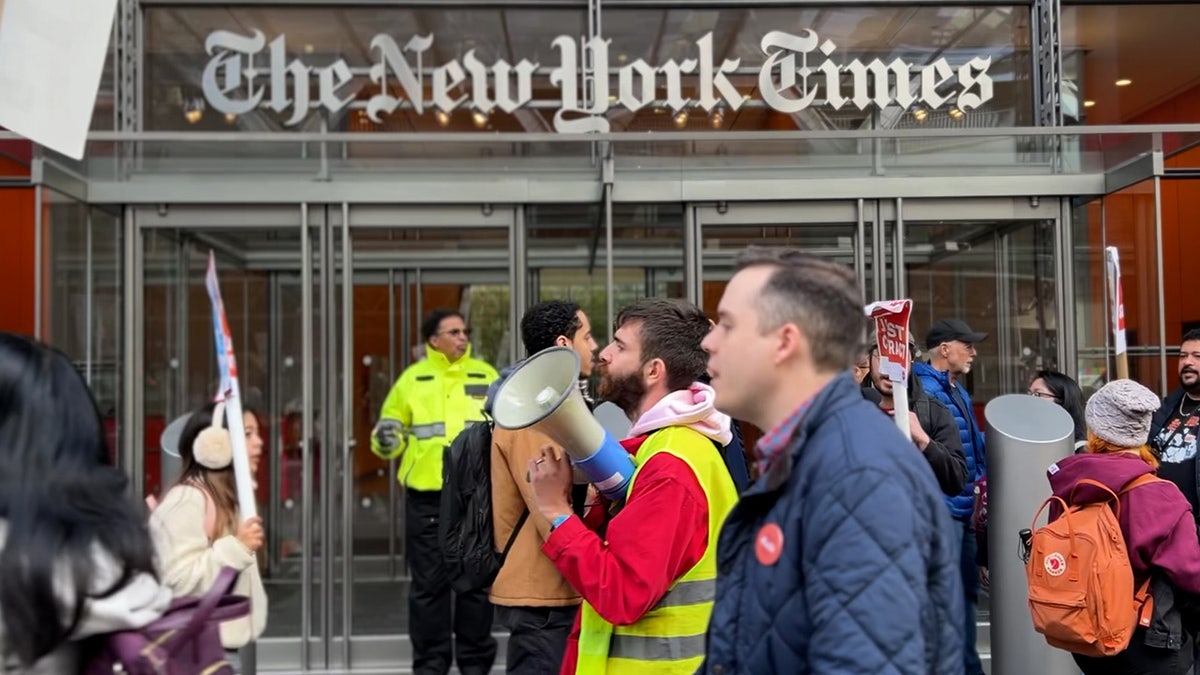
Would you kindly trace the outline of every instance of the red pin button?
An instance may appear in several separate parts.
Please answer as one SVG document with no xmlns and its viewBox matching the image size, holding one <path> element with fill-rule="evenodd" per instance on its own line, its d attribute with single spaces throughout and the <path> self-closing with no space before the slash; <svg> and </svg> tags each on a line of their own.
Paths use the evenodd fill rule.
<svg viewBox="0 0 1200 675">
<path fill-rule="evenodd" d="M 783 534 L 781 529 L 776 523 L 767 523 L 758 532 L 755 545 L 756 557 L 763 566 L 771 566 L 778 562 L 783 550 Z"/>
</svg>

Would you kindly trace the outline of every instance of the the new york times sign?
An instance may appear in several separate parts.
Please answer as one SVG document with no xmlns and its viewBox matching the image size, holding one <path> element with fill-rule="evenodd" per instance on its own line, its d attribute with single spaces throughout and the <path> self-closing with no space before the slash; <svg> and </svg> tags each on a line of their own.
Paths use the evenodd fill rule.
<svg viewBox="0 0 1200 675">
<path fill-rule="evenodd" d="M 756 78 L 760 97 L 767 106 L 782 113 L 797 113 L 818 101 L 832 109 L 923 105 L 932 110 L 951 104 L 965 111 L 981 106 L 994 96 L 990 57 L 976 57 L 955 66 L 943 57 L 921 66 L 897 58 L 889 62 L 839 59 L 836 44 L 808 29 L 797 35 L 772 30 L 761 38 L 760 47 L 766 58 Z M 580 41 L 565 35 L 552 40 L 559 57 L 547 79 L 559 92 L 561 105 L 553 117 L 555 131 L 563 133 L 608 132 L 607 110 L 615 104 L 633 112 L 659 103 L 660 88 L 666 91 L 662 102 L 675 111 L 697 107 L 709 112 L 721 104 L 735 111 L 746 101 L 729 79 L 739 67 L 740 58 L 715 63 L 711 32 L 695 41 L 694 57 L 653 66 L 640 59 L 618 68 L 616 96 L 610 99 L 609 77 L 595 77 L 594 94 L 586 105 L 582 93 L 581 63 L 590 57 L 596 73 L 610 73 L 609 41 L 600 37 Z M 401 44 L 387 34 L 377 34 L 369 44 L 376 61 L 369 69 L 369 78 L 381 91 L 366 102 L 366 114 L 376 122 L 408 100 L 419 115 L 432 107 L 447 113 L 460 107 L 487 112 L 496 107 L 510 114 L 531 102 L 535 75 L 542 66 L 524 59 L 514 65 L 502 60 L 484 63 L 470 50 L 460 59 L 433 66 L 426 58 L 434 43 L 434 35 L 416 35 Z M 248 36 L 218 29 L 206 38 L 206 51 L 210 58 L 203 72 L 202 89 L 209 105 L 222 113 L 243 114 L 262 106 L 286 116 L 285 125 L 299 125 L 315 104 L 333 113 L 347 107 L 355 96 L 345 91 L 354 76 L 343 59 L 319 68 L 287 57 L 285 35 L 268 42 L 260 30 Z M 684 96 L 684 76 L 696 77 L 692 98 Z"/>
</svg>

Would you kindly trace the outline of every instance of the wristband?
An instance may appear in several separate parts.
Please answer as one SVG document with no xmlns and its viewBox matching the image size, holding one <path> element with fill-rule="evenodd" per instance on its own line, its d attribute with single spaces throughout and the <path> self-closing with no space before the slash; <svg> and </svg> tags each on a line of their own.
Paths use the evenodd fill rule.
<svg viewBox="0 0 1200 675">
<path fill-rule="evenodd" d="M 561 515 L 552 520 L 551 527 L 552 531 L 556 529 L 563 523 L 571 517 L 568 515 Z"/>
</svg>

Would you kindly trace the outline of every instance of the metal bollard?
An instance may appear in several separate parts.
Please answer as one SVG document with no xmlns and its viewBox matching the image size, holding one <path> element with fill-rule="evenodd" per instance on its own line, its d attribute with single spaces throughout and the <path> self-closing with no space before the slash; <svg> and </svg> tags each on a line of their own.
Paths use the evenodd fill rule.
<svg viewBox="0 0 1200 675">
<path fill-rule="evenodd" d="M 991 612 L 992 675 L 1077 675 L 1079 670 L 1070 653 L 1050 646 L 1033 628 L 1028 602 L 1024 561 L 1020 559 L 1021 531 L 1028 529 L 1038 508 L 1051 493 L 1045 470 L 1052 464 L 1072 454 L 1074 446 L 1072 418 L 1059 405 L 1027 395 L 1007 395 L 991 400 L 985 408 L 988 479 L 988 535 Z"/>
</svg>

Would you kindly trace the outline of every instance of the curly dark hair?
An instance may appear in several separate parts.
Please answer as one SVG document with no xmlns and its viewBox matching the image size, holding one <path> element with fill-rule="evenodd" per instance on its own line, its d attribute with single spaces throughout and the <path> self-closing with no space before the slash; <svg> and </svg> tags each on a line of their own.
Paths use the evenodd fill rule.
<svg viewBox="0 0 1200 675">
<path fill-rule="evenodd" d="M 581 308 L 577 303 L 563 300 L 551 300 L 538 303 L 526 311 L 521 321 L 521 335 L 528 355 L 532 355 L 553 346 L 560 335 L 572 341 L 583 324 L 578 315 Z"/>
</svg>

